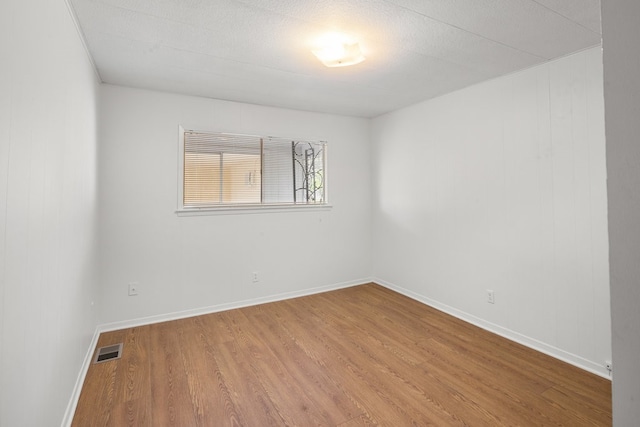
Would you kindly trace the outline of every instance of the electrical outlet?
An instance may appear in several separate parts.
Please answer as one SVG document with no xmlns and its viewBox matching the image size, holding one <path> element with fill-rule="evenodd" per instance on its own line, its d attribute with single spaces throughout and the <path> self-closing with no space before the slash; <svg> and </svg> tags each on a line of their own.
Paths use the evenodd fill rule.
<svg viewBox="0 0 640 427">
<path fill-rule="evenodd" d="M 491 304 L 495 304 L 495 294 L 493 290 L 487 290 L 486 292 L 487 298 L 487 302 Z"/>
<path fill-rule="evenodd" d="M 258 272 L 255 272 L 255 270 L 252 274 L 252 279 L 253 283 L 258 283 L 259 281 L 259 276 Z"/>
<path fill-rule="evenodd" d="M 138 282 L 130 282 L 128 286 L 128 295 L 130 296 L 134 296 L 138 295 L 139 290 L 138 286 L 139 286 Z"/>
</svg>

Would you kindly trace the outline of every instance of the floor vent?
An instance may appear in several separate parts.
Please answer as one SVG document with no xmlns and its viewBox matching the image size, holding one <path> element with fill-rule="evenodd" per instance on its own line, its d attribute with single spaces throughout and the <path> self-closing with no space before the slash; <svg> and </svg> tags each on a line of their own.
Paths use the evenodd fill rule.
<svg viewBox="0 0 640 427">
<path fill-rule="evenodd" d="M 99 363 L 120 358 L 122 354 L 123 343 L 102 347 L 97 350 L 95 358 L 93 363 Z"/>
</svg>

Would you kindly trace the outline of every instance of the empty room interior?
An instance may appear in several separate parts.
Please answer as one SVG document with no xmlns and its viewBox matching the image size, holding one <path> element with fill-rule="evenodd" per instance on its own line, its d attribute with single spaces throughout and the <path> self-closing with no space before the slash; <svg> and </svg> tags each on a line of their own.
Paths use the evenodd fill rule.
<svg viewBox="0 0 640 427">
<path fill-rule="evenodd" d="M 317 425 L 597 425 L 636 426 L 640 417 L 640 191 L 640 82 L 640 2 L 633 0 L 460 0 L 456 1 L 374 0 L 283 1 L 271 0 L 3 0 L 0 15 L 0 426 Z"/>
</svg>

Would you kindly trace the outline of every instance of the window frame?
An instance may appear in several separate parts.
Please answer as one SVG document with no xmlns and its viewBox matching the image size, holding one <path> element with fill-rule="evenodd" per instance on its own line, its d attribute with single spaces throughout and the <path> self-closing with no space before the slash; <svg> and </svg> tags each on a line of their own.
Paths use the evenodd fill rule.
<svg viewBox="0 0 640 427">
<path fill-rule="evenodd" d="M 317 142 L 323 142 L 325 147 L 324 160 L 324 175 L 323 179 L 324 195 L 324 203 L 261 203 L 251 204 L 247 203 L 239 204 L 227 204 L 184 207 L 184 166 L 185 132 L 224 133 L 231 135 L 253 136 L 260 138 L 270 138 L 267 136 L 240 134 L 236 133 L 206 130 L 199 130 L 194 127 L 186 127 L 179 124 L 179 141 L 177 153 L 178 160 L 177 193 L 177 205 L 176 214 L 179 216 L 195 216 L 225 214 L 248 213 L 285 212 L 316 211 L 331 210 L 333 206 L 329 202 L 329 195 L 327 149 L 326 141 L 311 140 L 306 138 L 290 138 L 294 140 Z"/>
</svg>

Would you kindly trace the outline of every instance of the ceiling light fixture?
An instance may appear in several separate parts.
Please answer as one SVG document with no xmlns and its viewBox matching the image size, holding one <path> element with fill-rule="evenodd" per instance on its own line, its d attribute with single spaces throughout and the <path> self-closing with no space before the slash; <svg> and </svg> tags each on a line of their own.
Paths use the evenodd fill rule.
<svg viewBox="0 0 640 427">
<path fill-rule="evenodd" d="M 340 67 L 358 64 L 366 59 L 362 52 L 358 43 L 347 36 L 337 33 L 329 33 L 319 39 L 317 45 L 321 48 L 311 51 L 326 67 Z"/>
</svg>

